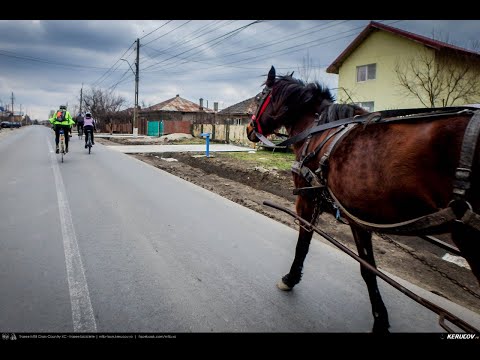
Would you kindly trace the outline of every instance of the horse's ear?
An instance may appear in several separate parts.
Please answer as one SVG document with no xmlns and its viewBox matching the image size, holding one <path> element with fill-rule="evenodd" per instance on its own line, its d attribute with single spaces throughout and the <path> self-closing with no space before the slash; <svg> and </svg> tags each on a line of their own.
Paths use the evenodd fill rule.
<svg viewBox="0 0 480 360">
<path fill-rule="evenodd" d="M 274 66 L 271 66 L 271 68 L 268 74 L 267 80 L 266 82 L 266 86 L 271 87 L 272 87 L 275 81 L 276 72 Z"/>
<path fill-rule="evenodd" d="M 292 73 L 288 76 L 293 77 L 294 71 L 292 71 Z"/>
</svg>

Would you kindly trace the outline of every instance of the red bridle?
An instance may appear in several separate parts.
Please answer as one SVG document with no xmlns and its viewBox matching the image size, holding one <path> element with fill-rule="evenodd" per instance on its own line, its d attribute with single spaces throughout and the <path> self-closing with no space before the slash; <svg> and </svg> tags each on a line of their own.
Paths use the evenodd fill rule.
<svg viewBox="0 0 480 360">
<path fill-rule="evenodd" d="M 256 115 L 252 115 L 252 122 L 254 123 L 254 127 L 256 132 L 262 135 L 262 131 L 259 119 L 264 112 L 269 103 L 270 103 L 272 95 L 271 94 L 271 90 L 270 90 L 264 95 L 264 99 L 263 102 L 258 111 Z"/>
</svg>

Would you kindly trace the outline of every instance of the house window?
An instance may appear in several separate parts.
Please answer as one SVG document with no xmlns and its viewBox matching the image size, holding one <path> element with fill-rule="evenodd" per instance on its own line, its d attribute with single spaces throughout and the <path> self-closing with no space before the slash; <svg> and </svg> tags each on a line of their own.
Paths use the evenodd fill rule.
<svg viewBox="0 0 480 360">
<path fill-rule="evenodd" d="M 354 103 L 357 105 L 361 107 L 369 112 L 373 112 L 374 110 L 374 102 L 372 101 L 369 101 L 365 102 L 360 102 Z"/>
<path fill-rule="evenodd" d="M 368 65 L 358 66 L 357 69 L 357 82 L 361 82 L 369 80 L 373 80 L 376 79 L 376 64 L 370 64 Z"/>
</svg>

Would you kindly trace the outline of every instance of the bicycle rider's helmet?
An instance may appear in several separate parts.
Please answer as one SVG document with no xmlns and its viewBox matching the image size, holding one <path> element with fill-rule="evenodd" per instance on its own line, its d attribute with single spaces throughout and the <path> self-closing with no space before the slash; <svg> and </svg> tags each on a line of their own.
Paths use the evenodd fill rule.
<svg viewBox="0 0 480 360">
<path fill-rule="evenodd" d="M 67 109 L 66 105 L 60 105 L 60 109 L 62 110 L 66 110 Z"/>
<path fill-rule="evenodd" d="M 86 112 L 85 115 L 85 117 L 89 118 L 93 117 L 92 116 L 91 112 Z"/>
</svg>

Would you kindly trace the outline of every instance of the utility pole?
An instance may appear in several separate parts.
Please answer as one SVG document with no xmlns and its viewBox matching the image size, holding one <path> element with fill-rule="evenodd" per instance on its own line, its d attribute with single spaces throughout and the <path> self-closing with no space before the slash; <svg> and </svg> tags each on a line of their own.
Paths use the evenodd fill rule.
<svg viewBox="0 0 480 360">
<path fill-rule="evenodd" d="M 122 58 L 121 60 L 127 62 L 130 68 L 134 74 L 135 76 L 135 100 L 133 118 L 132 129 L 133 137 L 136 137 L 138 134 L 137 121 L 138 95 L 139 71 L 139 40 L 137 37 L 136 44 L 137 42 L 136 57 L 135 65 L 135 69 L 134 71 L 128 60 Z"/>
<path fill-rule="evenodd" d="M 135 75 L 135 106 L 134 110 L 133 131 L 133 135 L 135 138 L 138 134 L 137 119 L 138 99 L 138 93 L 139 73 L 139 48 L 140 42 L 139 44 L 139 39 L 138 37 L 136 41 L 137 43 L 136 59 L 135 68 L 136 68 Z"/>
<path fill-rule="evenodd" d="M 13 114 L 14 112 L 14 95 L 12 91 L 11 100 L 12 108 L 11 110 L 13 116 L 15 114 Z"/>
<path fill-rule="evenodd" d="M 80 93 L 80 108 L 79 113 L 82 114 L 82 109 L 83 93 L 83 84 L 82 82 L 82 87 Z"/>
</svg>

